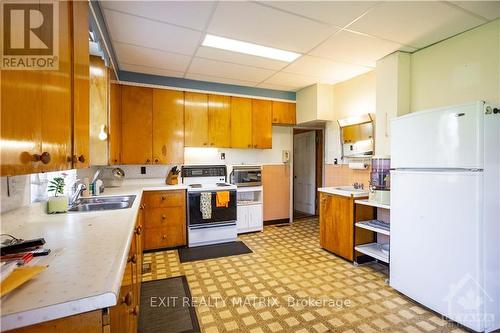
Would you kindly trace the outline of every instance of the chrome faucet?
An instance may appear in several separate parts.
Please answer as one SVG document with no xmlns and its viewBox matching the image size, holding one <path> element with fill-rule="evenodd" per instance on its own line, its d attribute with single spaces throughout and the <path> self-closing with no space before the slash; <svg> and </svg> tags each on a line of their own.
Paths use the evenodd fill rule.
<svg viewBox="0 0 500 333">
<path fill-rule="evenodd" d="M 364 185 L 365 184 L 356 182 L 351 185 L 355 188 L 353 189 L 364 189 Z"/>
<path fill-rule="evenodd" d="M 73 184 L 73 192 L 71 196 L 69 201 L 69 205 L 70 207 L 74 206 L 80 197 L 82 192 L 86 189 L 86 185 L 79 179 Z"/>
</svg>

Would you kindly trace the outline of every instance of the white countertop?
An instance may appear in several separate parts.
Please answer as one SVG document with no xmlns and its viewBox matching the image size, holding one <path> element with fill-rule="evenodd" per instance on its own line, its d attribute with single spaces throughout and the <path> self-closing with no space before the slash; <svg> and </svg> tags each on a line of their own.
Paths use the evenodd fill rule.
<svg viewBox="0 0 500 333">
<path fill-rule="evenodd" d="M 186 189 L 186 185 L 167 185 L 156 182 L 141 181 L 134 184 L 128 183 L 120 188 L 107 188 L 101 196 L 120 195 L 137 195 L 131 208 L 126 209 L 92 212 L 75 212 L 51 215 L 44 213 L 44 204 L 36 203 L 1 215 L 1 232 L 11 234 L 16 237 L 26 239 L 44 237 L 46 241 L 45 246 L 53 250 L 48 257 L 40 257 L 38 264 L 49 264 L 48 268 L 35 278 L 12 292 L 1 299 L 1 327 L 2 331 L 112 306 L 116 304 L 131 242 L 143 191 L 152 191 Z"/>
<path fill-rule="evenodd" d="M 342 186 L 337 186 L 335 187 L 328 187 L 318 188 L 318 191 L 324 193 L 338 195 L 342 196 L 358 198 L 363 197 L 368 197 L 368 191 L 362 191 L 364 192 L 357 191 L 353 191 L 338 189 Z"/>
</svg>

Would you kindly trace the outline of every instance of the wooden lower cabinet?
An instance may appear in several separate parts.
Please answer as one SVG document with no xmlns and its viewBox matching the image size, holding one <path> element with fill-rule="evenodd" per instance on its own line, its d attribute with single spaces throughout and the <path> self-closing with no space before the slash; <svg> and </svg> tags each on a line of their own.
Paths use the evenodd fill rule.
<svg viewBox="0 0 500 333">
<path fill-rule="evenodd" d="M 171 191 L 155 191 L 144 193 L 144 249 L 149 250 L 181 246 L 186 245 L 186 194 L 184 190 L 175 190 Z"/>
<path fill-rule="evenodd" d="M 356 231 L 356 239 L 354 239 L 354 227 L 355 221 L 373 219 L 373 209 L 370 207 L 358 207 L 355 214 L 355 209 L 354 200 L 359 198 L 348 197 L 324 193 L 320 193 L 320 210 L 319 214 L 320 226 L 320 246 L 325 249 L 341 257 L 350 261 L 354 261 L 354 246 L 360 244 L 372 242 L 375 236 L 373 232 L 365 229 Z"/>
</svg>

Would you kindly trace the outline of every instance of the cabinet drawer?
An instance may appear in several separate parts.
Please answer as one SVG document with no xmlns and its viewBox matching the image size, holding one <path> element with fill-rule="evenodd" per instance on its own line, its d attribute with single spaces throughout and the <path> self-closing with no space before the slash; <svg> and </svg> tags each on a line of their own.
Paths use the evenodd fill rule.
<svg viewBox="0 0 500 333">
<path fill-rule="evenodd" d="M 184 207 L 185 201 L 185 190 L 177 190 L 175 191 L 159 191 L 146 193 L 144 197 L 144 201 L 147 208 L 174 207 L 178 207 L 180 206 Z"/>
<path fill-rule="evenodd" d="M 179 233 L 177 230 L 172 230 L 167 227 L 157 227 L 159 228 L 144 229 L 144 239 L 145 243 L 144 246 L 146 250 L 165 248 L 170 247 L 181 246 L 186 244 L 185 237 L 185 231 Z"/>
<path fill-rule="evenodd" d="M 152 208 L 146 209 L 145 214 L 145 219 L 144 228 L 149 229 L 163 227 L 169 227 L 178 230 L 185 226 L 185 213 L 183 207 L 167 207 L 165 208 Z"/>
</svg>

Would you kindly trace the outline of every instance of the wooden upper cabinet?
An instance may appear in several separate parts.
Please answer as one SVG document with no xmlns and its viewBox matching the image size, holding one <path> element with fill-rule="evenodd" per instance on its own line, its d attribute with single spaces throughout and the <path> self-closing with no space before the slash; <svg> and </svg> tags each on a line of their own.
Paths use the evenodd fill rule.
<svg viewBox="0 0 500 333">
<path fill-rule="evenodd" d="M 231 144 L 231 148 L 252 148 L 252 100 L 248 98 L 236 97 L 231 97 Z"/>
<path fill-rule="evenodd" d="M 89 97 L 89 53 L 88 30 L 88 3 L 83 1 L 72 1 L 73 11 L 73 111 L 73 150 L 72 159 L 74 168 L 85 168 L 90 165 L 89 156 Z"/>
<path fill-rule="evenodd" d="M 252 136 L 253 148 L 261 149 L 265 149 L 272 148 L 272 102 L 268 100 L 262 100 L 252 99 Z"/>
<path fill-rule="evenodd" d="M 272 101 L 272 123 L 278 125 L 296 125 L 296 106 L 294 103 L 290 103 L 277 101 Z"/>
<path fill-rule="evenodd" d="M 99 137 L 101 131 L 107 131 L 108 119 L 109 91 L 109 72 L 102 58 L 97 56 L 91 56 L 90 59 L 90 141 L 90 160 L 93 165 L 106 165 L 108 162 L 108 144 L 106 140 L 101 140 Z M 77 161 L 80 162 L 80 157 L 76 157 Z"/>
<path fill-rule="evenodd" d="M 111 83 L 110 88 L 110 95 L 109 120 L 108 129 L 109 151 L 109 157 L 108 164 L 113 165 L 121 164 L 121 101 L 121 85 L 115 83 Z"/>
<path fill-rule="evenodd" d="M 230 147 L 231 141 L 231 123 L 230 121 L 231 111 L 230 107 L 231 103 L 231 96 L 213 95 L 208 95 L 208 129 L 209 145 L 212 147 L 218 147 L 223 148 Z"/>
<path fill-rule="evenodd" d="M 59 43 L 59 66 L 58 70 L 51 70 L 43 71 L 42 78 L 42 116 L 41 120 L 42 132 L 42 152 L 50 157 L 50 162 L 41 164 L 41 171 L 47 171 L 66 170 L 71 168 L 72 164 L 72 121 L 71 117 L 72 107 L 72 60 L 71 23 L 70 10 L 71 2 L 61 1 L 59 4 L 59 29 L 58 33 Z"/>
<path fill-rule="evenodd" d="M 208 133 L 208 95 L 199 93 L 185 92 L 184 108 L 185 126 L 185 147 L 207 147 L 209 142 Z"/>
<path fill-rule="evenodd" d="M 182 164 L 184 159 L 184 93 L 179 91 L 160 89 L 153 89 L 153 144 L 152 151 L 153 163 L 158 164 Z"/>
<path fill-rule="evenodd" d="M 121 162 L 124 164 L 150 164 L 152 161 L 152 120 L 153 98 L 153 92 L 151 88 L 123 85 L 121 89 L 122 96 L 121 113 L 122 128 L 121 139 Z"/>
</svg>

